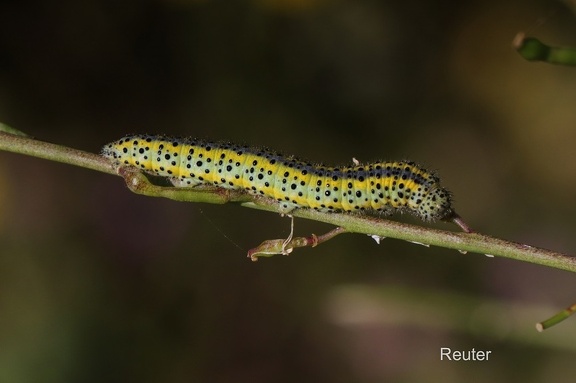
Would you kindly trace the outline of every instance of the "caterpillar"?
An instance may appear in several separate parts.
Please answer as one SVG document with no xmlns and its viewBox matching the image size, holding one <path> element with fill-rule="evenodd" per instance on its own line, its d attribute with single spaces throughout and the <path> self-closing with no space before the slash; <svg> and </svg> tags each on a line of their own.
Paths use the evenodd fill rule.
<svg viewBox="0 0 576 383">
<path fill-rule="evenodd" d="M 213 142 L 190 138 L 174 138 L 157 135 L 139 135 L 127 136 L 104 146 L 100 154 L 120 165 L 134 166 L 152 174 L 169 178 L 175 187 L 194 187 L 200 185 L 212 185 L 219 188 L 238 189 L 276 199 L 286 213 L 295 208 L 307 208 L 321 211 L 370 212 L 382 212 L 389 214 L 398 211 L 411 213 L 425 221 L 452 220 L 465 231 L 471 231 L 453 210 L 451 193 L 440 186 L 440 179 L 434 174 L 409 161 L 379 162 L 363 165 L 354 162 L 353 166 L 332 167 L 317 165 L 291 157 L 287 157 L 271 150 L 220 142 Z"/>
</svg>

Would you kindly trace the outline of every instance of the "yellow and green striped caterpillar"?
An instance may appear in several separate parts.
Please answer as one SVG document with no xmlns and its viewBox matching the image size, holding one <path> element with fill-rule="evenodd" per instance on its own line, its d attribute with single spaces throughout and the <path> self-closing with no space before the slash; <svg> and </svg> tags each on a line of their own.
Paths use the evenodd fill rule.
<svg viewBox="0 0 576 383">
<path fill-rule="evenodd" d="M 212 185 L 220 188 L 245 190 L 252 194 L 258 194 L 277 200 L 286 212 L 296 208 L 309 208 L 321 211 L 376 211 L 389 213 L 404 211 L 414 214 L 425 221 L 442 220 L 452 220 L 465 230 L 469 231 L 452 208 L 451 193 L 441 187 L 437 176 L 408 161 L 385 162 L 339 167 L 327 167 L 284 156 L 274 151 L 247 146 L 185 138 L 173 138 L 156 135 L 130 135 L 104 146 L 101 154 L 120 165 L 135 166 L 147 172 L 169 178 L 175 187 L 193 187 L 199 185 Z"/>
</svg>

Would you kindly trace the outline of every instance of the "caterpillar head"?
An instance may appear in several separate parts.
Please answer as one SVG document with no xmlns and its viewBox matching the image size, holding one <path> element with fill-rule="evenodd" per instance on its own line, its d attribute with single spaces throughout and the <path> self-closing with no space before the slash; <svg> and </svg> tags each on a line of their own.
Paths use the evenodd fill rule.
<svg viewBox="0 0 576 383">
<path fill-rule="evenodd" d="M 421 203 L 418 207 L 418 215 L 425 221 L 429 221 L 450 219 L 454 213 L 451 206 L 451 194 L 445 189 L 437 187 L 429 191 L 429 192 L 423 199 Z"/>
</svg>

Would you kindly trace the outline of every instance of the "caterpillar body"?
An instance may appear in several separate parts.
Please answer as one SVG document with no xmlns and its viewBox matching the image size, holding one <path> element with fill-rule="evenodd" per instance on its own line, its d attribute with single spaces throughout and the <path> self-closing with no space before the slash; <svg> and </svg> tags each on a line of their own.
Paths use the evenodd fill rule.
<svg viewBox="0 0 576 383">
<path fill-rule="evenodd" d="M 153 174 L 170 178 L 175 187 L 193 187 L 199 185 L 210 185 L 220 188 L 244 190 L 252 194 L 258 194 L 277 200 L 286 212 L 296 208 L 308 208 L 323 211 L 355 211 L 364 212 L 377 211 L 391 213 L 398 211 L 408 211 L 425 221 L 442 220 L 453 220 L 465 230 L 469 231 L 457 221 L 458 217 L 452 208 L 451 193 L 441 187 L 437 176 L 409 161 L 379 162 L 363 165 L 355 163 L 351 166 L 333 167 L 318 165 L 282 155 L 274 151 L 246 146 L 188 138 L 174 138 L 156 135 L 130 135 L 102 147 L 102 155 L 120 165 L 134 166 Z"/>
</svg>

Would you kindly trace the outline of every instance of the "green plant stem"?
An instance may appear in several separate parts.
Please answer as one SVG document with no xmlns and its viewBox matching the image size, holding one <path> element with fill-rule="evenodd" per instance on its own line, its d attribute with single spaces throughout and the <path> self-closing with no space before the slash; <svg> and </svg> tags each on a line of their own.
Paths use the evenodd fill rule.
<svg viewBox="0 0 576 383">
<path fill-rule="evenodd" d="M 295 217 L 319 221 L 342 227 L 346 232 L 367 234 L 454 249 L 463 252 L 472 252 L 508 258 L 569 271 L 576 272 L 576 258 L 568 255 L 517 243 L 502 240 L 477 233 L 468 233 L 444 231 L 392 221 L 379 217 L 342 213 L 323 213 L 308 209 L 297 209 L 289 213 Z M 117 174 L 110 162 L 101 156 L 12 134 L 0 133 L 0 150 L 23 154 L 65 163 L 111 174 Z M 160 196 L 180 201 L 222 203 L 229 201 L 243 202 L 243 206 L 274 212 L 282 213 L 275 202 L 269 199 L 238 193 L 222 197 L 221 192 L 216 189 L 197 190 L 180 188 L 152 186 L 140 194 Z M 131 182 L 139 178 L 125 176 L 126 182 Z M 207 197 L 213 195 L 213 200 Z"/>
<path fill-rule="evenodd" d="M 552 64 L 572 66 L 576 66 L 576 49 L 571 48 L 551 47 L 532 37 L 526 37 L 522 32 L 516 35 L 513 41 L 513 46 L 523 58 L 529 61 L 540 61 Z"/>
<path fill-rule="evenodd" d="M 572 315 L 576 312 L 576 304 L 574 304 L 569 307 L 559 312 L 550 318 L 546 320 L 536 324 L 537 331 L 541 332 L 563 321 Z"/>
<path fill-rule="evenodd" d="M 46 159 L 94 170 L 110 174 L 117 175 L 110 162 L 101 156 L 94 154 L 66 147 L 37 140 L 29 137 L 0 132 L 0 150 Z"/>
</svg>

